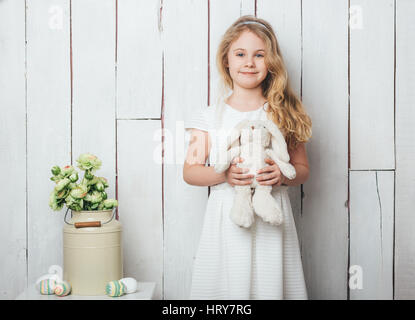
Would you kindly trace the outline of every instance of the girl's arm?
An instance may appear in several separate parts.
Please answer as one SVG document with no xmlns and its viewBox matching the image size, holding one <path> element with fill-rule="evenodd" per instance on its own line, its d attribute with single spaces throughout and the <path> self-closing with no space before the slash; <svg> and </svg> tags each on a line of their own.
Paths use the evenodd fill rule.
<svg viewBox="0 0 415 320">
<path fill-rule="evenodd" d="M 225 182 L 226 180 L 225 172 L 218 174 L 213 167 L 205 166 L 206 161 L 208 158 L 211 146 L 210 138 L 208 132 L 196 129 L 192 129 L 191 136 L 187 153 L 183 168 L 183 178 L 185 182 L 191 185 L 202 186 L 210 186 Z"/>
<path fill-rule="evenodd" d="M 296 171 L 296 178 L 292 180 L 287 179 L 285 176 L 283 179 L 283 184 L 291 186 L 297 186 L 302 184 L 308 179 L 309 175 L 309 168 L 306 150 L 304 143 L 299 143 L 296 149 L 292 150 L 288 148 L 288 152 L 290 156 L 290 163 L 295 167 Z"/>
</svg>

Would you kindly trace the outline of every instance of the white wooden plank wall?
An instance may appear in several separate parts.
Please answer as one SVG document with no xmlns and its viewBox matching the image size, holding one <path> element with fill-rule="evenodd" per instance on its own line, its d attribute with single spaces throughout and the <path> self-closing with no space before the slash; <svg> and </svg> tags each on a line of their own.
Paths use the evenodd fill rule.
<svg viewBox="0 0 415 320">
<path fill-rule="evenodd" d="M 123 241 L 124 249 L 124 274 L 145 281 L 153 281 L 157 282 L 155 297 L 161 300 L 163 293 L 163 221 L 162 164 L 159 159 L 162 155 L 161 135 L 156 135 L 162 128 L 161 118 L 163 87 L 162 60 L 162 48 L 160 22 L 161 3 L 156 0 L 151 1 L 117 1 L 117 74 L 116 78 L 117 128 L 118 163 L 117 161 L 118 178 L 119 218 L 124 227 Z"/>
<path fill-rule="evenodd" d="M 350 299 L 380 299 L 384 300 L 393 299 L 393 211 L 394 171 L 351 171 L 350 178 L 350 260 L 351 272 Z"/>
<path fill-rule="evenodd" d="M 414 163 L 415 153 L 414 130 L 413 119 L 415 119 L 415 63 L 414 59 L 415 53 L 415 44 L 413 40 L 415 32 L 415 1 L 403 0 L 396 2 L 396 94 L 395 119 L 396 141 L 395 219 L 395 272 L 394 276 L 395 284 L 395 299 L 415 299 L 415 231 L 415 217 L 414 212 L 415 184 Z"/>
<path fill-rule="evenodd" d="M 387 169 L 394 169 L 394 25 L 394 0 L 383 0 L 379 1 L 367 0 L 350 0 L 352 17 L 359 20 L 351 22 L 350 29 L 350 170 Z M 361 18 L 356 17 L 360 12 Z"/>
<path fill-rule="evenodd" d="M 1 214 L 2 223 L 0 223 L 0 272 L 0 299 L 11 299 L 17 296 L 27 283 L 27 258 L 26 254 L 27 242 L 26 219 L 27 215 L 26 168 L 26 131 L 25 78 L 25 1 L 0 1 L 0 106 L 1 110 L 0 125 L 0 163 L 2 167 L 2 182 L 0 186 L 0 199 L 4 208 Z"/>
<path fill-rule="evenodd" d="M 161 119 L 161 109 L 163 81 L 162 65 L 162 46 L 161 37 L 163 33 L 162 26 L 162 3 L 158 0 L 143 1 L 129 0 L 119 0 L 117 8 L 118 17 L 117 23 L 117 119 L 147 119 L 145 118 Z"/>
<path fill-rule="evenodd" d="M 154 135 L 160 128 L 160 120 L 119 120 L 117 136 L 118 146 L 118 180 L 120 221 L 123 227 L 123 263 L 124 275 L 145 281 L 153 281 L 157 282 L 155 298 L 160 299 L 162 295 L 163 257 L 163 234 L 162 203 L 162 170 L 161 157 L 162 153 L 161 144 L 161 136 Z"/>
<path fill-rule="evenodd" d="M 48 205 L 47 197 L 54 185 L 49 179 L 51 167 L 57 164 L 64 165 L 71 163 L 71 94 L 70 71 L 70 10 L 69 1 L 54 1 L 34 2 L 27 2 L 27 13 L 26 17 L 27 29 L 27 166 L 28 201 L 27 214 L 28 238 L 28 282 L 32 283 L 41 275 L 47 273 L 48 267 L 53 264 L 61 264 L 62 258 L 62 212 L 53 212 Z"/>
<path fill-rule="evenodd" d="M 5 209 L 2 217 L 0 247 L 1 256 L 0 299 L 13 299 L 52 264 L 62 264 L 62 229 L 64 212 L 52 212 L 47 203 L 53 184 L 49 179 L 52 165 L 76 164 L 77 157 L 84 152 L 94 153 L 104 162 L 99 174 L 109 179 L 109 196 L 119 199 L 118 217 L 123 225 L 124 274 L 141 280 L 157 282 L 156 299 L 187 299 L 190 290 L 192 269 L 202 226 L 209 188 L 186 185 L 182 177 L 182 167 L 190 133 L 183 130 L 183 122 L 192 112 L 215 102 L 217 94 L 216 52 L 220 38 L 228 26 L 241 15 L 250 14 L 269 20 L 275 30 L 289 74 L 291 85 L 302 100 L 313 121 L 313 137 L 307 145 L 311 178 L 302 186 L 291 188 L 290 195 L 300 243 L 309 299 L 415 299 L 414 220 L 411 207 L 415 192 L 413 166 L 415 157 L 414 128 L 411 121 L 414 117 L 415 47 L 413 43 L 415 4 L 412 0 L 197 0 L 158 0 L 144 1 L 122 0 L 2 0 L 0 5 L 0 163 L 3 169 L 0 197 Z"/>
<path fill-rule="evenodd" d="M 361 276 L 361 287 L 352 281 L 349 291 L 350 299 L 393 299 L 393 207 L 395 158 L 394 147 L 394 0 L 371 1 L 367 0 L 352 0 L 350 3 L 352 16 L 350 26 L 350 181 L 349 185 L 350 193 L 350 257 L 349 266 L 352 277 Z M 353 272 L 361 269 L 361 275 Z"/>
<path fill-rule="evenodd" d="M 208 194 L 208 188 L 188 185 L 183 179 L 182 173 L 184 158 L 186 154 L 189 137 L 189 132 L 184 133 L 184 120 L 194 110 L 206 105 L 208 96 L 208 35 L 206 31 L 208 26 L 208 7 L 207 2 L 186 0 L 180 1 L 169 0 L 163 2 L 163 13 L 161 22 L 163 45 L 163 101 L 162 114 L 164 133 L 163 193 L 164 201 L 164 299 L 187 299 L 190 291 L 192 269 L 203 222 L 203 216 Z"/>
<path fill-rule="evenodd" d="M 115 174 L 116 142 L 115 131 L 116 127 L 115 114 L 115 54 L 116 26 L 115 21 L 116 13 L 114 0 L 71 0 L 72 8 L 71 20 L 72 24 L 72 86 L 73 90 L 72 97 L 72 160 L 76 165 L 76 160 L 80 154 L 87 152 L 94 154 L 103 162 L 101 168 L 97 174 L 108 178 L 108 198 L 115 198 Z M 93 16 L 93 23 L 90 22 Z"/>
<path fill-rule="evenodd" d="M 309 0 L 303 1 L 302 14 L 303 46 L 302 89 L 303 101 L 313 121 L 313 136 L 308 145 L 308 153 L 310 165 L 310 178 L 304 185 L 304 193 L 301 229 L 304 271 L 310 299 L 347 299 L 348 227 L 348 212 L 345 204 L 348 198 L 348 131 L 347 127 L 348 111 L 348 5 L 347 1 Z"/>
</svg>

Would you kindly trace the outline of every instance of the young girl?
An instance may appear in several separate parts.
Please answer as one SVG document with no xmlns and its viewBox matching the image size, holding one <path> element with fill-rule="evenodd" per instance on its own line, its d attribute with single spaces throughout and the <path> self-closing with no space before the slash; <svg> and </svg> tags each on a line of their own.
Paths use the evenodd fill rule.
<svg viewBox="0 0 415 320">
<path fill-rule="evenodd" d="M 207 205 L 202 233 L 193 269 L 190 299 L 307 299 L 307 295 L 297 235 L 287 190 L 288 186 L 300 185 L 307 180 L 309 172 L 307 157 L 304 143 L 311 137 L 311 121 L 305 112 L 300 101 L 293 92 L 289 84 L 286 70 L 277 40 L 271 25 L 264 20 L 251 16 L 242 16 L 230 26 L 221 40 L 217 54 L 217 64 L 224 88 L 233 91 L 227 98 L 220 94 L 216 104 L 212 105 L 193 117 L 184 127 L 191 130 L 191 138 L 183 170 L 183 177 L 188 184 L 200 186 L 212 186 Z M 236 158 L 226 172 L 219 174 L 215 172 L 213 166 L 204 166 L 208 158 L 211 165 L 215 162 L 220 139 L 224 138 L 217 133 L 228 132 L 243 119 L 259 119 L 266 120 L 268 118 L 278 125 L 286 140 L 291 164 L 296 168 L 296 178 L 290 181 L 282 175 L 277 164 L 272 159 L 265 159 L 269 165 L 258 171 L 256 175 L 248 174 L 236 165 L 245 159 Z M 273 226 L 256 217 L 254 224 L 248 229 L 242 228 L 234 224 L 229 217 L 235 192 L 233 187 L 252 184 L 254 178 L 261 184 L 272 187 L 272 196 L 281 202 L 284 215 L 283 225 Z"/>
</svg>

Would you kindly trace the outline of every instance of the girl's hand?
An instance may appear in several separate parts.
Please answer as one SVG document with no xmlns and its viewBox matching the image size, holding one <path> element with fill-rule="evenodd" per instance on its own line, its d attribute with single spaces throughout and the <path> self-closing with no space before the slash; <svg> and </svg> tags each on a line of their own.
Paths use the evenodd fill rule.
<svg viewBox="0 0 415 320">
<path fill-rule="evenodd" d="M 257 174 L 268 172 L 270 173 L 259 176 L 257 176 L 257 180 L 260 185 L 269 185 L 273 186 L 274 185 L 279 186 L 284 183 L 285 179 L 285 177 L 281 172 L 279 166 L 271 159 L 266 157 L 265 162 L 271 165 L 267 166 L 257 171 Z"/>
<path fill-rule="evenodd" d="M 239 185 L 248 185 L 252 183 L 252 178 L 255 176 L 252 174 L 244 174 L 244 173 L 249 171 L 249 169 L 247 168 L 240 168 L 235 165 L 239 162 L 243 162 L 243 159 L 239 157 L 236 158 L 231 161 L 231 165 L 225 172 L 226 182 L 232 186 Z"/>
</svg>

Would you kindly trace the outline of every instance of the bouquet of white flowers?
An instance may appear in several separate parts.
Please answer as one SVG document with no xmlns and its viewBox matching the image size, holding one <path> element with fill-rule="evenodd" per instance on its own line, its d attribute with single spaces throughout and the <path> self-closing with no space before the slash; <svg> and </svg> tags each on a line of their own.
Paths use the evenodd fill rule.
<svg viewBox="0 0 415 320">
<path fill-rule="evenodd" d="M 107 194 L 104 189 L 109 186 L 105 177 L 96 177 L 93 173 L 101 167 L 101 161 L 94 155 L 87 153 L 81 155 L 77 160 L 78 166 L 81 170 L 85 171 L 84 176 L 80 184 L 75 184 L 78 180 L 78 174 L 73 166 L 69 165 L 62 168 L 55 166 L 51 169 L 53 175 L 50 179 L 57 184 L 50 195 L 49 206 L 56 211 L 61 210 L 65 204 L 70 209 L 75 211 L 90 210 L 105 210 L 112 209 L 119 205 L 116 199 L 107 199 Z"/>
</svg>

